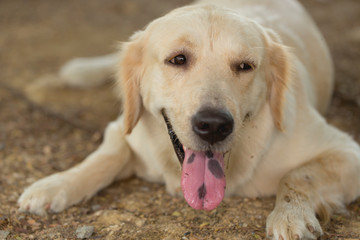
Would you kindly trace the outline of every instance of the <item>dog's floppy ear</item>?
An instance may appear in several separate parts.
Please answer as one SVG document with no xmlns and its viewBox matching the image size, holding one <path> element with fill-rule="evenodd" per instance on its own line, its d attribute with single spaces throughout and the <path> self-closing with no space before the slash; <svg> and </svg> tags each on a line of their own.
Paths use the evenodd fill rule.
<svg viewBox="0 0 360 240">
<path fill-rule="evenodd" d="M 120 67 L 119 71 L 117 75 L 117 82 L 120 86 L 122 96 L 123 106 L 124 126 L 124 130 L 123 128 L 125 134 L 130 134 L 132 130 L 137 123 L 140 117 L 143 108 L 142 103 L 142 98 L 140 94 L 140 82 L 144 73 L 143 54 L 143 49 L 142 38 L 143 32 L 137 32 L 130 38 L 130 42 L 124 43 L 121 48 L 121 56 Z"/>
<path fill-rule="evenodd" d="M 267 51 L 267 60 L 266 79 L 268 86 L 268 99 L 270 106 L 271 111 L 275 126 L 282 131 L 284 130 L 284 115 L 285 95 L 289 85 L 291 78 L 291 61 L 289 48 L 283 45 L 280 39 L 276 33 L 271 30 L 266 30 L 266 35 L 265 39 Z"/>
</svg>

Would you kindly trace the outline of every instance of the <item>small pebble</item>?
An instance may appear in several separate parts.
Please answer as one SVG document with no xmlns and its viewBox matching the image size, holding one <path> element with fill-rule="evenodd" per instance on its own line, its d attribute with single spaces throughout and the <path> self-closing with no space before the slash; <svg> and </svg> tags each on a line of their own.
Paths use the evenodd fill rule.
<svg viewBox="0 0 360 240">
<path fill-rule="evenodd" d="M 135 225 L 138 227 L 142 227 L 145 223 L 145 220 L 143 219 L 138 219 L 135 221 Z"/>
<path fill-rule="evenodd" d="M 94 227 L 92 226 L 84 226 L 77 228 L 76 233 L 76 237 L 82 239 L 86 238 L 90 238 L 94 231 Z"/>
<path fill-rule="evenodd" d="M 181 213 L 177 211 L 174 211 L 172 214 L 172 216 L 178 217 L 181 216 Z"/>
<path fill-rule="evenodd" d="M 147 186 L 143 186 L 139 188 L 141 189 L 140 190 L 145 192 L 149 192 L 149 188 Z"/>
<path fill-rule="evenodd" d="M 0 230 L 0 240 L 3 240 L 7 239 L 7 238 L 10 233 L 9 231 Z"/>
<path fill-rule="evenodd" d="M 101 205 L 97 204 L 91 206 L 92 211 L 96 212 L 97 211 L 101 209 Z"/>
<path fill-rule="evenodd" d="M 168 235 L 170 236 L 166 236 L 165 238 L 162 238 L 162 240 L 173 240 L 174 238 L 174 236 L 172 235 Z"/>
<path fill-rule="evenodd" d="M 207 222 L 204 222 L 200 224 L 200 228 L 203 228 L 209 225 L 211 223 Z"/>
</svg>

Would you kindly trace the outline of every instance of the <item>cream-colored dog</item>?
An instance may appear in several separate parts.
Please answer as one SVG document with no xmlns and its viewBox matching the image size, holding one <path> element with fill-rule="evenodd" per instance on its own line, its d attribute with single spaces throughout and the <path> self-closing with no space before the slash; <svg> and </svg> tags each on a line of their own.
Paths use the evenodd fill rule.
<svg viewBox="0 0 360 240">
<path fill-rule="evenodd" d="M 217 1 L 213 0 L 177 9 L 149 24 L 144 31 L 138 32 L 122 47 L 118 78 L 125 104 L 123 114 L 107 127 L 103 144 L 79 165 L 66 171 L 49 176 L 31 185 L 19 199 L 20 210 L 44 215 L 47 209 L 57 212 L 92 196 L 115 180 L 135 175 L 153 182 L 164 182 L 170 195 L 182 195 L 192 208 L 210 210 L 219 204 L 225 195 L 256 197 L 277 194 L 276 207 L 267 219 L 267 235 L 274 239 L 315 239 L 323 233 L 315 214 L 326 217 L 333 211 L 354 200 L 360 195 L 360 148 L 348 135 L 327 124 L 321 115 L 328 107 L 333 86 L 333 69 L 329 53 L 321 34 L 303 8 L 294 0 L 228 0 Z M 80 86 L 95 83 L 107 76 L 118 60 L 116 54 L 105 57 L 72 61 L 61 70 L 60 75 L 65 82 Z"/>
</svg>

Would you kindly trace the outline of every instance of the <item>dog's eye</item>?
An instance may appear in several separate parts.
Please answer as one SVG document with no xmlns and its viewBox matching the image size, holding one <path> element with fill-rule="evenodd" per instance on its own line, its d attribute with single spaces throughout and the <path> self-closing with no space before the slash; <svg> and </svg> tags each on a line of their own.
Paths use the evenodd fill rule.
<svg viewBox="0 0 360 240">
<path fill-rule="evenodd" d="M 239 63 L 235 63 L 231 65 L 231 69 L 236 73 L 242 73 L 249 72 L 255 69 L 255 65 L 253 63 L 249 62 L 241 62 Z"/>
<path fill-rule="evenodd" d="M 176 65 L 182 65 L 186 63 L 186 58 L 185 56 L 181 54 L 182 55 L 178 55 L 169 60 L 169 63 Z"/>
<path fill-rule="evenodd" d="M 253 64 L 245 62 L 241 63 L 240 63 L 237 68 L 238 71 L 245 71 L 243 72 L 247 71 L 250 71 L 254 69 L 254 68 Z"/>
<path fill-rule="evenodd" d="M 239 65 L 239 69 L 243 71 L 252 70 L 252 68 L 251 64 L 246 63 L 242 63 Z"/>
</svg>

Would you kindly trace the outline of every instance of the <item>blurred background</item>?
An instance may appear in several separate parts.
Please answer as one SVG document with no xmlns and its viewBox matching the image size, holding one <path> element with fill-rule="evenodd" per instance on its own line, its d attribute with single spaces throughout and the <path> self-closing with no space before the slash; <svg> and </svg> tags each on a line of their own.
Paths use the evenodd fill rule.
<svg viewBox="0 0 360 240">
<path fill-rule="evenodd" d="M 114 184 L 89 201 L 69 209 L 62 213 L 41 217 L 18 213 L 16 202 L 24 188 L 36 180 L 52 173 L 66 169 L 78 163 L 101 143 L 103 128 L 119 113 L 121 104 L 114 95 L 111 82 L 99 88 L 83 90 L 60 87 L 56 84 L 46 83 L 41 80 L 55 74 L 62 65 L 71 58 L 97 56 L 113 52 L 120 41 L 126 41 L 133 32 L 144 27 L 151 20 L 164 14 L 173 8 L 189 3 L 189 0 L 168 1 L 164 0 L 79 0 L 75 1 L 67 0 L 0 0 L 0 240 L 4 235 L 9 239 L 37 239 L 74 238 L 78 228 L 84 225 L 94 227 L 91 237 L 115 239 L 221 239 L 261 239 L 265 237 L 265 219 L 273 207 L 274 198 L 258 199 L 236 198 L 226 199 L 220 207 L 210 212 L 197 212 L 189 208 L 184 200 L 172 198 L 166 194 L 163 186 L 144 182 L 138 179 L 131 179 L 125 182 Z M 314 18 L 330 47 L 336 72 L 336 88 L 333 101 L 327 117 L 330 123 L 346 131 L 360 141 L 360 0 L 302 0 L 300 1 Z M 335 215 L 328 224 L 324 225 L 325 235 L 322 239 L 360 239 L 360 201 L 349 205 L 349 216 Z"/>
</svg>

